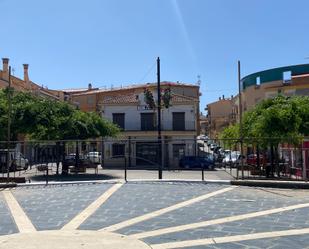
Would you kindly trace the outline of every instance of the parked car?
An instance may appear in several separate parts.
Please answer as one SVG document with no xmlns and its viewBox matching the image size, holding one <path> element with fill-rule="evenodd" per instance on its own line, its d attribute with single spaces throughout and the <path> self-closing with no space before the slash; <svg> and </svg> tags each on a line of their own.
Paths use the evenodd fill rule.
<svg viewBox="0 0 309 249">
<path fill-rule="evenodd" d="M 229 165 L 231 167 L 235 167 L 241 163 L 241 160 L 242 158 L 245 159 L 245 157 L 241 155 L 239 151 L 231 151 L 230 153 L 226 153 L 225 156 L 225 157 L 222 162 Z"/>
<path fill-rule="evenodd" d="M 92 162 L 96 164 L 100 164 L 101 162 L 101 153 L 99 152 L 95 152 L 96 151 L 92 152 L 88 152 L 86 155 L 86 157 L 92 161 Z"/>
<path fill-rule="evenodd" d="M 80 154 L 78 159 L 77 161 L 80 169 L 93 168 L 95 167 L 94 163 L 88 158 L 87 157 L 87 156 Z M 63 167 L 75 166 L 76 162 L 76 155 L 75 153 L 71 153 L 71 154 L 66 155 L 63 161 L 62 162 Z"/>
<path fill-rule="evenodd" d="M 9 151 L 10 160 L 10 164 L 9 171 L 26 170 L 27 170 L 29 166 L 29 162 L 21 152 L 16 151 L 12 150 L 13 151 Z M 8 151 L 6 150 L 0 150 L 0 168 L 1 172 L 6 172 L 7 170 L 7 159 Z"/>
<path fill-rule="evenodd" d="M 210 156 L 205 157 L 193 156 L 184 156 L 179 162 L 179 167 L 182 168 L 190 169 L 197 168 L 212 169 L 210 170 L 214 169 L 214 159 Z"/>
<path fill-rule="evenodd" d="M 247 156 L 247 164 L 252 165 L 257 165 L 257 154 L 251 154 Z M 262 153 L 261 155 L 260 153 L 259 158 L 260 165 L 264 165 L 267 164 L 267 159 Z"/>
<path fill-rule="evenodd" d="M 237 160 L 239 155 L 240 155 L 240 152 L 238 151 L 230 151 L 225 153 L 225 157 L 223 159 L 223 163 L 236 163 Z"/>
</svg>

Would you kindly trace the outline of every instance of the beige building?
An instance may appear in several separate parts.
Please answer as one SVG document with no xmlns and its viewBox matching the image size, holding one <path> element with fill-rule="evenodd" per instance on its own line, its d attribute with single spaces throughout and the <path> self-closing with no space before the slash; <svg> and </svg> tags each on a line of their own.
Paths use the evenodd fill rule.
<svg viewBox="0 0 309 249">
<path fill-rule="evenodd" d="M 226 98 L 223 96 L 219 98 L 219 100 L 214 102 L 207 105 L 207 109 L 208 115 L 207 114 L 208 122 L 208 136 L 211 138 L 217 138 L 222 130 L 230 125 L 236 123 L 237 108 L 235 104 L 235 97 L 231 96 L 231 98 Z"/>
<path fill-rule="evenodd" d="M 254 73 L 244 77 L 241 79 L 242 87 L 241 98 L 242 96 L 242 111 L 244 112 L 253 108 L 261 101 L 268 98 L 272 98 L 280 94 L 287 96 L 292 96 L 296 95 L 301 96 L 309 96 L 309 64 L 305 64 L 301 65 L 298 65 L 276 68 Z M 217 101 L 207 105 L 209 125 L 209 137 L 216 138 L 223 129 L 236 121 L 239 122 L 239 97 L 237 96 L 227 99 L 221 98 Z"/>
<path fill-rule="evenodd" d="M 287 96 L 292 96 L 296 95 L 301 96 L 309 96 L 309 64 L 305 64 L 301 65 L 297 65 L 285 67 L 271 69 L 255 73 L 242 78 L 242 102 L 243 112 L 254 108 L 257 103 L 264 99 L 272 98 L 280 94 Z"/>
</svg>

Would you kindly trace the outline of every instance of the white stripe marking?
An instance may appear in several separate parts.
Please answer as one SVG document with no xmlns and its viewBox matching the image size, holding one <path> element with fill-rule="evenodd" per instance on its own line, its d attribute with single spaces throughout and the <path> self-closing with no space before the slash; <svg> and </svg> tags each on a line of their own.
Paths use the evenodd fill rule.
<svg viewBox="0 0 309 249">
<path fill-rule="evenodd" d="M 235 242 L 250 240 L 262 239 L 279 237 L 286 236 L 298 235 L 309 234 L 309 228 L 306 228 L 302 229 L 295 229 L 285 230 L 270 232 L 258 233 L 242 235 L 230 236 L 210 238 L 205 239 L 191 240 L 175 242 L 159 244 L 155 244 L 149 245 L 154 249 L 166 249 L 181 248 L 197 246 L 201 246 L 217 244 Z"/>
<path fill-rule="evenodd" d="M 302 208 L 309 207 L 309 203 L 303 203 L 305 204 L 300 204 L 279 208 L 255 212 L 239 215 L 227 217 L 216 219 L 200 222 L 172 227 L 160 229 L 152 231 L 139 233 L 131 235 L 129 235 L 138 239 L 166 234 L 171 233 L 183 231 L 191 229 L 194 229 L 207 226 L 220 224 L 224 223 L 237 221 L 261 216 L 273 214 Z"/>
<path fill-rule="evenodd" d="M 165 208 L 140 216 L 121 222 L 99 230 L 100 231 L 108 231 L 110 232 L 118 230 L 128 226 L 156 217 L 161 215 L 175 210 L 204 200 L 214 196 L 218 195 L 236 188 L 235 186 L 231 186 L 233 187 L 229 187 L 212 192 L 189 200 L 185 201 L 179 203 L 166 208 Z"/>
<path fill-rule="evenodd" d="M 10 211 L 21 234 L 22 233 L 31 232 L 35 232 L 36 230 L 32 223 L 19 204 L 13 195 L 10 191 L 3 191 L 3 194 L 4 196 Z"/>
<path fill-rule="evenodd" d="M 88 218 L 105 202 L 124 184 L 122 183 L 120 184 L 116 184 L 110 188 L 105 192 L 97 199 L 93 202 L 86 208 L 80 213 L 71 220 L 70 222 L 63 226 L 61 230 L 75 230 Z"/>
</svg>

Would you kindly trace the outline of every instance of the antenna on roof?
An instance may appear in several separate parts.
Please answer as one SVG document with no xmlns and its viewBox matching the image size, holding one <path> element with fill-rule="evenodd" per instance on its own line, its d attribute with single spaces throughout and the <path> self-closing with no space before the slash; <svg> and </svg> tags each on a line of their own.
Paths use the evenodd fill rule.
<svg viewBox="0 0 309 249">
<path fill-rule="evenodd" d="M 201 76 L 199 75 L 197 75 L 198 80 L 197 81 L 197 85 L 200 86 L 201 84 Z"/>
</svg>

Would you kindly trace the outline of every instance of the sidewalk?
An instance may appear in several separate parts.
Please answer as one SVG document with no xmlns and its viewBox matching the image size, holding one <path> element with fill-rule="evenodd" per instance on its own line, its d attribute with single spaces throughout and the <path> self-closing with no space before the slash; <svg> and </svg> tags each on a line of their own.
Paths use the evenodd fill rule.
<svg viewBox="0 0 309 249">
<path fill-rule="evenodd" d="M 158 180 L 158 170 L 127 170 L 127 181 L 130 182 L 179 182 L 215 184 L 235 185 L 240 186 L 260 187 L 279 188 L 302 189 L 309 189 L 309 182 L 303 181 L 268 179 L 251 179 L 237 180 L 231 175 L 223 169 L 218 169 L 214 171 L 204 171 L 204 182 L 202 179 L 202 175 L 200 171 L 181 171 L 177 170 L 173 171 L 163 171 L 163 180 Z M 55 174 L 48 176 L 48 184 L 52 185 L 75 184 L 94 184 L 111 182 L 124 182 L 124 170 L 116 170 L 106 169 L 104 170 L 99 170 L 99 174 L 94 174 L 90 171 L 89 174 L 72 174 L 68 176 L 55 175 Z M 10 188 L 18 186 L 23 186 L 46 185 L 46 177 L 44 174 L 36 175 L 32 172 L 26 172 L 17 175 L 26 178 L 26 183 L 0 183 L 0 188 Z"/>
</svg>

